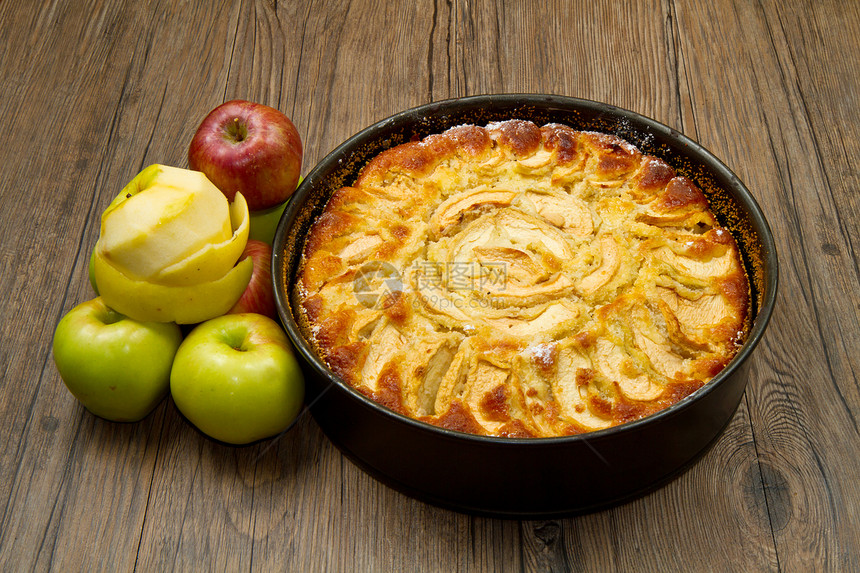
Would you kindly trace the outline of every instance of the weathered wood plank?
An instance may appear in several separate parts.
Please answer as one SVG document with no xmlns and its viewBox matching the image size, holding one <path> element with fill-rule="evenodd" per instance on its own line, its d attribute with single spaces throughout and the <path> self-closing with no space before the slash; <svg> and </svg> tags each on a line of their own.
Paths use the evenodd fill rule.
<svg viewBox="0 0 860 573">
<path fill-rule="evenodd" d="M 679 128 L 678 64 L 670 15 L 662 2 L 655 1 L 622 3 L 604 2 L 581 3 L 560 1 L 535 3 L 485 2 L 457 2 L 451 25 L 454 80 L 451 97 L 500 92 L 552 93 L 602 101 L 639 112 Z"/>
<path fill-rule="evenodd" d="M 740 4 L 728 15 L 714 10 L 709 19 L 716 23 L 708 39 L 713 57 L 695 56 L 690 60 L 706 97 L 719 98 L 714 109 L 703 107 L 696 115 L 704 143 L 732 164 L 757 196 L 773 225 L 782 261 L 780 302 L 764 347 L 756 358 L 759 376 L 753 379 L 747 398 L 779 565 L 783 570 L 805 570 L 818 567 L 851 570 L 858 566 L 849 549 L 857 535 L 858 458 L 843 453 L 856 450 L 860 444 L 856 419 L 860 406 L 856 373 L 858 337 L 858 296 L 856 262 L 850 260 L 856 228 L 857 195 L 843 187 L 835 190 L 831 182 L 842 185 L 834 174 L 851 170 L 846 161 L 857 157 L 857 123 L 836 122 L 809 111 L 821 105 L 828 110 L 856 108 L 857 73 L 834 74 L 829 63 L 845 70 L 846 55 L 859 52 L 856 9 L 848 13 L 831 3 L 789 7 L 775 2 L 756 6 Z M 734 26 L 748 42 L 725 42 L 726 26 Z M 699 15 L 687 14 L 691 21 L 702 21 Z M 823 27 L 839 19 L 841 25 Z"/>
<path fill-rule="evenodd" d="M 0 231 L 3 235 L 3 261 L 9 271 L 2 273 L 2 289 L 9 296 L 2 310 L 3 376 L 0 392 L 2 450 L 0 460 L 0 569 L 46 568 L 64 551 L 56 539 L 74 532 L 87 540 L 97 535 L 87 514 L 69 530 L 65 524 L 76 508 L 69 500 L 87 479 L 70 486 L 78 476 L 73 473 L 89 445 L 105 439 L 103 429 L 113 436 L 115 459 L 99 465 L 96 475 L 116 476 L 123 465 L 147 457 L 146 423 L 129 432 L 119 427 L 106 428 L 83 412 L 60 382 L 49 355 L 53 328 L 62 312 L 91 296 L 84 269 L 105 165 L 123 83 L 113 79 L 123 63 L 109 58 L 121 32 L 120 13 L 100 3 L 75 8 L 59 3 L 47 3 L 34 10 L 9 11 L 10 4 L 3 4 L 4 37 L 15 38 L 2 51 L 3 82 L 0 109 L 8 121 L 7 132 L 16 136 L 16 145 L 3 145 L 2 196 L 7 207 L 0 216 Z M 134 497 L 126 496 L 136 483 L 135 471 L 121 473 L 121 488 L 126 494 L 115 516 L 134 522 Z M 122 545 L 122 535 L 104 543 Z M 137 15 L 130 10 L 125 15 L 132 23 Z M 99 91 L 97 85 L 106 83 L 110 86 Z"/>
<path fill-rule="evenodd" d="M 31 33 L 11 46 L 21 48 L 20 53 L 5 52 L 14 92 L 3 98 L 5 116 L 16 119 L 15 130 L 26 136 L 10 170 L 12 187 L 3 189 L 4 198 L 16 197 L 19 209 L 38 224 L 22 226 L 8 215 L 3 215 L 4 236 L 12 238 L 3 248 L 34 265 L 20 267 L 8 291 L 22 294 L 22 302 L 12 307 L 31 314 L 33 331 L 20 330 L 26 319 L 10 315 L 4 321 L 4 329 L 15 325 L 20 333 L 3 337 L 11 343 L 16 336 L 27 336 L 27 341 L 11 348 L 38 353 L 38 358 L 13 356 L 6 364 L 3 383 L 16 384 L 13 392 L 3 392 L 4 420 L 21 419 L 22 423 L 3 427 L 14 430 L 2 455 L 4 511 L 0 547 L 15 547 L 15 551 L 0 551 L 15 566 L 72 570 L 99 564 L 130 568 L 134 564 L 156 452 L 151 439 L 160 433 L 163 409 L 138 425 L 107 424 L 84 412 L 62 385 L 50 359 L 50 340 L 59 314 L 93 295 L 86 278 L 87 261 L 98 230 L 98 215 L 129 178 L 148 162 L 180 163 L 190 132 L 162 138 L 156 135 L 178 118 L 186 119 L 181 97 L 172 101 L 172 112 L 162 113 L 167 84 L 176 80 L 164 72 L 164 61 L 154 63 L 158 73 L 148 82 L 138 74 L 156 58 L 160 18 L 171 17 L 170 12 L 148 10 L 147 6 L 45 4 L 33 23 L 18 30 Z M 181 93 L 191 92 L 195 84 L 190 78 L 177 84 Z"/>
</svg>

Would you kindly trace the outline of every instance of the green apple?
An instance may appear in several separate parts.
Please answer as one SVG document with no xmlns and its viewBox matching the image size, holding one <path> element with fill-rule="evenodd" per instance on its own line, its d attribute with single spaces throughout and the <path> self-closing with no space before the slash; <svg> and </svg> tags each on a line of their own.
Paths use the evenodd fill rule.
<svg viewBox="0 0 860 573">
<path fill-rule="evenodd" d="M 129 318 L 109 308 L 100 297 L 75 306 L 58 322 L 53 341 L 53 356 L 57 369 L 70 392 L 93 414 L 112 421 L 130 422 L 140 420 L 152 411 L 168 393 L 171 368 L 174 356 L 182 340 L 180 328 L 174 323 L 140 322 Z"/>
<path fill-rule="evenodd" d="M 173 399 L 180 412 L 203 433 L 219 441 L 237 445 L 246 444 L 277 435 L 287 429 L 297 417 L 304 398 L 304 380 L 288 339 L 279 324 L 270 318 L 253 313 L 227 315 L 204 321 L 186 336 L 175 356 L 170 378 L 170 387 Z"/>
<path fill-rule="evenodd" d="M 275 232 L 282 215 L 289 201 L 289 197 L 285 201 L 272 207 L 256 211 L 249 211 L 250 222 L 249 239 L 259 240 L 272 246 Z M 303 178 L 299 176 L 298 185 L 302 182 Z"/>
<path fill-rule="evenodd" d="M 273 245 L 274 235 L 282 214 L 289 200 L 280 204 L 270 208 L 258 211 L 251 211 L 249 214 L 250 221 L 249 240 L 254 239 Z"/>
<path fill-rule="evenodd" d="M 95 276 L 95 267 L 94 269 L 95 261 L 96 250 L 94 246 L 89 261 L 88 271 L 89 281 L 93 290 L 98 297 L 99 293 Z"/>
</svg>

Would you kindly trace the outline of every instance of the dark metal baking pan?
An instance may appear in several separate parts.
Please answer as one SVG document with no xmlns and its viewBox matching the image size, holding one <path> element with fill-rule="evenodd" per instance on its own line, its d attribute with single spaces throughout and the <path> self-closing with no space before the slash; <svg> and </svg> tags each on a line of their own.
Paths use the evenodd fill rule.
<svg viewBox="0 0 860 573">
<path fill-rule="evenodd" d="M 506 94 L 477 96 L 431 103 L 399 113 L 364 129 L 331 152 L 307 175 L 283 214 L 276 233 L 273 263 L 276 297 L 281 319 L 303 363 L 312 415 L 329 439 L 352 461 L 384 483 L 415 498 L 460 511 L 510 518 L 548 518 L 592 511 L 625 502 L 665 484 L 701 457 L 720 435 L 735 413 L 747 385 L 750 356 L 763 336 L 776 301 L 778 262 L 773 237 L 763 213 L 746 187 L 718 158 L 679 132 L 639 114 L 602 103 L 556 95 Z M 462 124 L 485 125 L 489 122 L 514 118 L 531 120 L 539 125 L 555 121 L 579 129 L 616 134 L 637 146 L 642 152 L 659 157 L 703 188 L 718 219 L 736 238 L 751 285 L 752 323 L 745 343 L 731 363 L 705 386 L 669 408 L 635 422 L 586 434 L 554 438 L 498 438 L 455 432 L 404 417 L 368 399 L 334 375 L 318 357 L 297 323 L 292 289 L 308 229 L 335 190 L 354 181 L 363 165 L 384 149 Z"/>
</svg>

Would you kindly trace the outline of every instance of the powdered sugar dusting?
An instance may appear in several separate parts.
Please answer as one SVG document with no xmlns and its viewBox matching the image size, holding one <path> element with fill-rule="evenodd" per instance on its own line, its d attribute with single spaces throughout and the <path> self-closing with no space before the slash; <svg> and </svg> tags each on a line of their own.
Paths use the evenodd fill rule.
<svg viewBox="0 0 860 573">
<path fill-rule="evenodd" d="M 553 355 L 553 351 L 555 347 L 555 343 L 540 343 L 540 344 L 529 346 L 523 352 L 524 355 L 532 359 L 534 362 L 542 364 L 548 364 L 552 362 Z"/>
</svg>

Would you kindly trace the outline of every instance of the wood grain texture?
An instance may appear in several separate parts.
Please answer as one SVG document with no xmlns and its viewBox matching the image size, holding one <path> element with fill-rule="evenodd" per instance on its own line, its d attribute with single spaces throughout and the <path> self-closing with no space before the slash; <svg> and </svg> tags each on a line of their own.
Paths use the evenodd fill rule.
<svg viewBox="0 0 860 573">
<path fill-rule="evenodd" d="M 463 0 L 152 1 L 48 0 L 39 3 L 0 2 L 0 108 L 7 138 L 0 150 L 0 223 L 3 302 L 0 321 L 0 571 L 161 570 L 270 571 L 670 571 L 851 571 L 860 569 L 860 241 L 860 73 L 860 3 L 703 0 L 622 2 Z M 725 432 L 691 469 L 664 487 L 614 509 L 564 519 L 516 521 L 469 516 L 417 502 L 373 480 L 334 449 L 308 414 L 283 436 L 243 448 L 222 446 L 201 435 L 182 418 L 169 398 L 140 424 L 111 424 L 88 414 L 64 388 L 50 356 L 53 330 L 61 315 L 93 295 L 87 280 L 87 260 L 98 233 L 100 213 L 122 186 L 142 168 L 154 162 L 187 166 L 186 148 L 201 118 L 217 104 L 236 97 L 273 105 L 290 115 L 304 139 L 306 172 L 344 139 L 374 122 L 409 107 L 453 97 L 496 92 L 556 93 L 604 101 L 645 114 L 688 134 L 721 158 L 751 189 L 774 229 L 781 262 L 779 301 L 771 327 L 752 360 L 750 381 L 744 400 Z"/>
<path fill-rule="evenodd" d="M 825 56 L 833 57 L 835 66 L 844 68 L 840 47 L 827 51 L 808 29 L 814 7 L 796 9 L 774 3 L 761 6 L 739 6 L 727 21 L 735 21 L 742 35 L 765 40 L 743 51 L 733 44 L 719 41 L 727 33 L 716 28 L 708 42 L 714 46 L 710 53 L 725 65 L 712 66 L 695 60 L 705 92 L 718 94 L 721 87 L 734 97 L 721 103 L 730 109 L 718 115 L 697 114 L 702 123 L 714 122 L 707 132 L 718 136 L 711 142 L 703 135 L 702 142 L 732 164 L 744 166 L 745 157 L 748 171 L 739 173 L 761 200 L 774 228 L 783 262 L 780 302 L 761 357 L 766 365 L 747 391 L 765 495 L 782 570 L 807 570 L 818 567 L 850 570 L 858 567 L 856 553 L 850 550 L 856 536 L 859 465 L 856 455 L 860 442 L 856 420 L 860 398 L 857 381 L 858 292 L 857 259 L 852 257 L 852 236 L 856 236 L 857 193 L 846 188 L 837 191 L 828 181 L 844 169 L 828 158 L 856 155 L 857 122 L 827 122 L 813 127 L 810 107 L 833 98 L 849 102 L 859 87 L 856 72 L 835 75 L 820 64 Z M 852 132 L 842 144 L 827 146 L 832 135 L 843 130 Z M 843 14 L 846 33 L 857 26 L 857 15 Z M 804 68 L 798 68 L 793 50 L 804 49 Z M 728 62 L 748 60 L 749 66 L 728 66 Z M 844 252 L 843 265 L 833 263 Z M 826 100 L 822 91 L 831 89 Z"/>
</svg>

